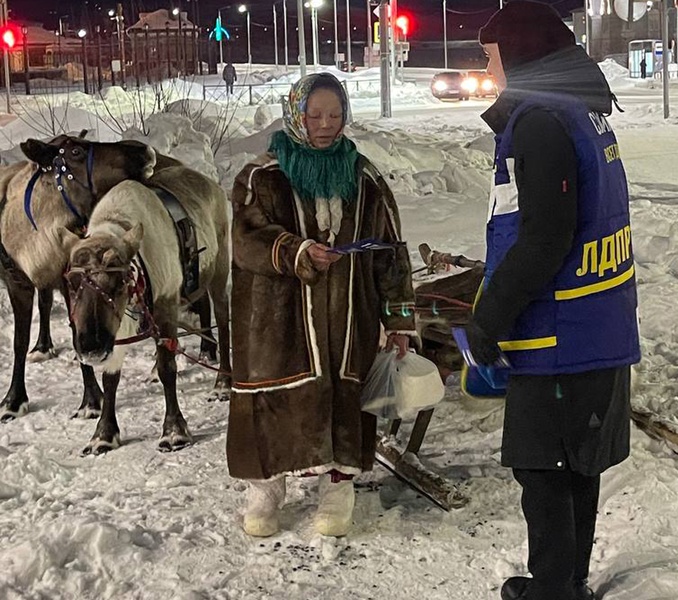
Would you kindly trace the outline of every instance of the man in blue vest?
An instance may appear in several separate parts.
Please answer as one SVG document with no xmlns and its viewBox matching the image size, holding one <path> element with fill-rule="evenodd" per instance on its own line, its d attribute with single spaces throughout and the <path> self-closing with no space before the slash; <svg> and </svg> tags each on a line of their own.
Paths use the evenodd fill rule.
<svg viewBox="0 0 678 600">
<path fill-rule="evenodd" d="M 605 116 L 611 112 L 614 98 L 600 69 L 578 45 L 556 12 L 549 5 L 523 0 L 514 0 L 494 15 L 480 31 L 480 40 L 489 58 L 488 70 L 503 91 L 483 117 L 496 134 L 495 169 L 487 228 L 487 255 L 485 284 L 467 331 L 471 352 L 480 364 L 493 365 L 503 349 L 511 365 L 502 442 L 502 464 L 513 469 L 514 477 L 522 487 L 522 507 L 528 530 L 530 577 L 510 577 L 501 588 L 502 600 L 591 600 L 597 598 L 587 584 L 595 528 L 601 472 L 629 456 L 630 365 L 640 360 L 636 312 L 637 304 L 626 179 L 615 136 Z"/>
</svg>

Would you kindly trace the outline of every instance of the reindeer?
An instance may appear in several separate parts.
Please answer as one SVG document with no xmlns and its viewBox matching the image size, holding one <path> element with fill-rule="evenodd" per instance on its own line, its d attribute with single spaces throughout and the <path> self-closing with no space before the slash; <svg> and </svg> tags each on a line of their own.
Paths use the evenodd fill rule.
<svg viewBox="0 0 678 600">
<path fill-rule="evenodd" d="M 152 149 L 138 142 L 123 142 L 124 153 L 117 144 L 93 144 L 82 139 L 60 136 L 48 143 L 30 139 L 20 145 L 30 162 L 22 162 L 3 168 L 0 175 L 0 277 L 6 285 L 14 315 L 14 363 L 10 388 L 0 404 L 0 421 L 8 421 L 28 412 L 28 397 L 25 385 L 25 367 L 30 337 L 30 327 L 35 289 L 39 290 L 39 304 L 41 311 L 41 331 L 36 349 L 49 355 L 53 348 L 48 326 L 48 318 L 53 289 L 63 289 L 62 277 L 68 258 L 61 245 L 59 231 L 63 226 L 74 231 L 84 225 L 96 201 L 117 183 L 129 178 L 142 180 L 151 176 L 156 163 L 156 154 Z M 84 392 L 81 404 L 75 416 L 90 417 L 99 415 L 102 394 L 91 367 L 82 364 Z M 94 164 L 106 167 L 94 169 Z"/>
<path fill-rule="evenodd" d="M 126 181 L 111 189 L 99 202 L 92 213 L 86 238 L 81 238 L 63 227 L 60 232 L 64 250 L 70 257 L 67 278 L 76 354 L 84 364 L 103 366 L 104 397 L 101 416 L 94 434 L 82 453 L 102 453 L 120 446 L 120 433 L 115 412 L 116 393 L 124 356 L 124 346 L 115 343 L 133 336 L 135 340 L 146 335 L 156 340 L 158 374 L 164 388 L 166 408 L 159 448 L 166 451 L 177 450 L 193 441 L 177 400 L 175 350 L 183 277 L 178 236 L 167 210 L 154 191 L 135 181 Z M 218 185 L 200 174 L 185 167 L 170 167 L 155 174 L 148 182 L 173 194 L 193 222 L 199 250 L 199 294 L 207 290 L 213 303 L 218 332 L 220 363 L 215 389 L 225 396 L 230 388 L 228 277 L 228 223 L 225 193 Z M 137 334 L 136 313 L 145 333 Z"/>
<path fill-rule="evenodd" d="M 152 148 L 135 141 L 112 143 L 95 143 L 84 140 L 85 130 L 80 137 L 60 136 L 47 143 L 31 139 L 21 144 L 21 149 L 31 162 L 23 162 L 0 168 L 0 254 L 0 279 L 6 283 L 13 310 L 14 322 L 14 364 L 10 388 L 0 404 L 0 421 L 8 421 L 27 413 L 29 405 L 25 384 L 25 367 L 30 337 L 30 329 L 34 294 L 37 287 L 40 316 L 40 329 L 37 342 L 31 353 L 35 358 L 46 358 L 55 355 L 48 322 L 55 288 L 64 292 L 62 275 L 68 260 L 60 243 L 59 228 L 64 226 L 73 230 L 82 228 L 99 198 L 116 184 L 127 179 L 146 180 L 156 171 L 171 166 L 179 166 L 180 162 L 155 152 Z M 90 366 L 81 365 L 84 387 L 82 402 L 73 416 L 91 418 L 99 417 L 103 395 Z M 203 297 L 194 308 L 200 316 L 201 328 L 207 331 L 201 342 L 201 356 L 216 360 L 216 342 L 209 331 L 210 315 L 209 299 Z"/>
</svg>

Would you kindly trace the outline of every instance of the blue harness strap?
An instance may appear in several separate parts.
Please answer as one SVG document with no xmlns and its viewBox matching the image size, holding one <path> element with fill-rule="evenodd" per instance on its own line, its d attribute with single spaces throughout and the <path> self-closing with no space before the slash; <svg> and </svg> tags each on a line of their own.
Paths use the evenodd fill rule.
<svg viewBox="0 0 678 600">
<path fill-rule="evenodd" d="M 33 227 L 37 232 L 37 226 L 33 217 L 31 207 L 32 194 L 37 181 L 42 174 L 39 168 L 32 176 L 26 188 L 24 198 L 24 211 Z"/>
</svg>

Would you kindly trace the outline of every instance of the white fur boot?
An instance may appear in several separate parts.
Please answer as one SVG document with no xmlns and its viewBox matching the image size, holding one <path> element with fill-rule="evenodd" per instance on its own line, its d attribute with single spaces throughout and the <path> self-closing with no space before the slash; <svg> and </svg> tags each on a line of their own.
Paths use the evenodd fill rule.
<svg viewBox="0 0 678 600">
<path fill-rule="evenodd" d="M 355 498 L 355 494 L 352 480 L 345 480 L 332 484 L 330 475 L 321 475 L 319 483 L 319 503 L 314 523 L 317 531 L 323 535 L 337 537 L 346 535 L 351 527 Z"/>
<path fill-rule="evenodd" d="M 243 527 L 247 534 L 258 537 L 267 537 L 273 535 L 279 531 L 279 523 L 278 516 L 279 510 L 284 501 L 286 492 L 285 477 L 280 477 L 270 480 L 249 480 L 249 485 L 244 516 Z"/>
</svg>

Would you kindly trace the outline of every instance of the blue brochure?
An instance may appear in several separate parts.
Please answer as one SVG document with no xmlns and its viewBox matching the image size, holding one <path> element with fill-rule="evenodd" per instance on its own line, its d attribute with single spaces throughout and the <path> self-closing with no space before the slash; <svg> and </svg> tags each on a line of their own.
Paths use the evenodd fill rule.
<svg viewBox="0 0 678 600">
<path fill-rule="evenodd" d="M 510 370 L 509 361 L 503 353 L 494 365 L 488 366 L 478 364 L 471 353 L 465 329 L 460 327 L 453 327 L 452 334 L 465 362 L 462 370 L 462 391 L 468 395 L 476 397 L 505 397 Z"/>
<path fill-rule="evenodd" d="M 366 238 L 368 239 L 359 240 L 350 244 L 334 247 L 326 251 L 337 254 L 345 254 L 360 253 L 368 251 L 377 250 L 393 249 L 406 244 L 403 242 L 387 243 L 374 238 Z"/>
</svg>

